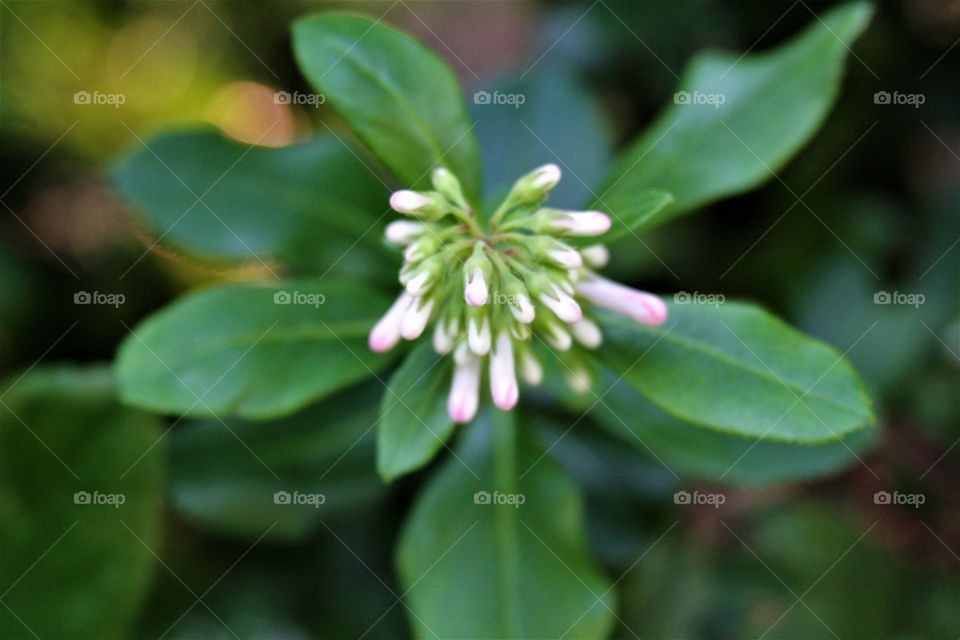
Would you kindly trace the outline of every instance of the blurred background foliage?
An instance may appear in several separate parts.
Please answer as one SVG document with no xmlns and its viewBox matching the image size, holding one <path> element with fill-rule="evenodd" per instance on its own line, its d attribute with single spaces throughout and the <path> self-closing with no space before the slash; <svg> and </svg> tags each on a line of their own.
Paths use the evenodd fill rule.
<svg viewBox="0 0 960 640">
<path fill-rule="evenodd" d="M 11 378 L 0 400 L 31 426 L 6 416 L 0 432 L 3 510 L 1 634 L 28 638 L 25 623 L 43 637 L 403 637 L 408 631 L 390 559 L 397 531 L 423 473 L 383 488 L 374 476 L 372 442 L 358 446 L 337 478 L 325 477 L 331 443 L 363 431 L 327 407 L 271 425 L 235 425 L 265 458 L 276 453 L 290 475 L 353 495 L 349 505 L 313 512 L 257 513 L 254 460 L 237 441 L 212 433 L 219 425 L 177 421 L 166 438 L 158 420 L 116 406 L 104 366 L 131 325 L 184 291 L 210 281 L 263 279 L 271 275 L 260 263 L 228 268 L 205 267 L 155 245 L 125 212 L 104 179 L 111 160 L 160 130 L 206 122 L 247 143 L 284 146 L 326 126 L 344 132 L 327 110 L 273 102 L 275 90 L 309 92 L 290 55 L 290 20 L 327 3 L 220 1 L 5 1 L 0 4 L 0 225 L 0 365 Z M 658 292 L 699 291 L 757 300 L 850 356 L 876 397 L 881 433 L 878 446 L 846 472 L 815 482 L 760 489 L 727 488 L 722 508 L 676 506 L 670 496 L 680 488 L 710 490 L 690 479 L 682 484 L 653 458 L 642 457 L 585 421 L 555 451 L 586 491 L 591 549 L 620 584 L 618 637 L 955 638 L 960 628 L 960 215 L 960 4 L 954 0 L 902 0 L 883 3 L 850 60 L 840 102 L 810 145 L 767 186 L 615 247 L 612 270 L 618 278 Z M 499 181 L 559 155 L 586 154 L 593 170 L 563 184 L 563 200 L 586 201 L 614 153 L 668 103 L 684 62 L 699 49 L 761 50 L 793 34 L 831 3 L 687 0 L 589 0 L 565 2 L 337 2 L 399 26 L 422 38 L 454 67 L 467 91 L 511 85 L 528 98 L 521 108 L 475 109 L 487 180 Z M 77 490 L 71 468 L 115 478 L 140 506 L 93 519 L 57 493 Z M 78 290 L 123 293 L 123 306 L 74 305 Z M 875 504 L 876 491 L 923 494 L 921 507 Z M 74 104 L 76 91 L 124 94 L 122 106 Z M 877 91 L 923 94 L 922 106 L 875 104 Z M 875 294 L 894 291 L 925 296 L 923 305 L 875 304 Z M 62 466 L 40 442 L 55 442 Z M 542 142 L 524 130 L 522 122 L 534 123 Z M 265 426 L 277 437 L 256 440 Z"/>
</svg>

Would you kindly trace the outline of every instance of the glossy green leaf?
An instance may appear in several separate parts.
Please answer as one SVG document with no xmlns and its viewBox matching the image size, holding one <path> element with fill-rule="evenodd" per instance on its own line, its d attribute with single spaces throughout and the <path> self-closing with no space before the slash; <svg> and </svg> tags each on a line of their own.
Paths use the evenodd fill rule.
<svg viewBox="0 0 960 640">
<path fill-rule="evenodd" d="M 152 553 L 160 547 L 164 447 L 157 419 L 117 403 L 109 370 L 102 367 L 38 367 L 4 385 L 0 407 L 0 462 L 5 474 L 0 496 L 0 546 L 4 551 L 0 569 L 0 591 L 5 606 L 0 608 L 0 638 L 125 638 L 145 594 L 155 565 Z"/>
<path fill-rule="evenodd" d="M 402 533 L 398 553 L 398 568 L 417 637 L 468 638 L 604 638 L 613 620 L 614 599 L 610 584 L 586 554 L 581 502 L 576 486 L 546 453 L 535 432 L 515 423 L 514 413 L 493 412 L 470 424 L 455 453 L 422 492 Z"/>
<path fill-rule="evenodd" d="M 451 377 L 450 358 L 436 355 L 429 341 L 422 341 L 420 345 L 408 355 L 402 366 L 394 373 L 383 396 L 377 434 L 377 467 L 380 474 L 387 481 L 421 467 L 430 461 L 452 434 L 455 426 L 446 409 L 446 403 Z"/>
<path fill-rule="evenodd" d="M 297 21 L 293 27 L 293 52 L 304 75 L 361 139 L 407 187 L 426 187 L 429 183 L 429 172 L 437 165 L 446 166 L 460 178 L 469 197 L 479 194 L 479 158 L 461 90 L 453 73 L 434 53 L 406 34 L 363 16 L 340 13 L 320 13 Z"/>
<path fill-rule="evenodd" d="M 730 302 L 716 306 L 697 304 L 671 304 L 669 321 L 661 328 L 643 327 L 621 317 L 604 315 L 606 343 L 598 355 L 607 365 L 664 411 L 683 420 L 731 434 L 768 440 L 810 443 L 823 443 L 836 440 L 874 421 L 869 399 L 857 374 L 843 356 L 831 347 L 805 336 L 756 306 Z"/>
<path fill-rule="evenodd" d="M 121 345 L 116 365 L 121 398 L 127 403 L 161 412 L 199 416 L 232 415 L 259 420 L 288 414 L 339 389 L 375 374 L 390 361 L 390 356 L 373 354 L 367 346 L 367 333 L 391 302 L 360 282 L 327 278 L 319 281 L 299 281 L 267 285 L 230 285 L 213 287 L 189 295 L 153 315 L 136 327 Z"/>
<path fill-rule="evenodd" d="M 738 436 L 702 428 L 671 415 L 647 399 L 626 380 L 622 380 L 604 367 L 598 383 L 598 392 L 604 400 L 595 404 L 591 414 L 603 428 L 681 477 L 688 475 L 731 484 L 760 485 L 788 482 L 819 476 L 856 463 L 857 458 L 876 440 L 877 429 L 872 426 L 852 432 L 840 441 L 817 445 L 795 444 Z"/>
<path fill-rule="evenodd" d="M 331 268 L 366 275 L 377 274 L 387 265 L 377 246 L 381 234 L 383 213 L 388 209 L 388 190 L 353 152 L 332 136 L 281 148 L 258 147 L 238 142 L 210 130 L 165 134 L 140 145 L 115 168 L 111 176 L 122 197 L 132 205 L 159 241 L 202 258 L 224 261 L 280 261 L 295 268 L 322 273 Z"/>
<path fill-rule="evenodd" d="M 642 220 L 642 228 L 650 227 L 715 200 L 752 189 L 769 180 L 812 137 L 825 118 L 838 93 L 845 60 L 855 39 L 865 28 L 873 11 L 869 4 L 856 2 L 827 11 L 798 36 L 771 51 L 745 54 L 710 52 L 700 54 L 690 64 L 670 105 L 616 163 L 596 205 L 617 216 L 625 216 L 633 209 L 635 194 L 653 186 L 674 193 L 677 203 Z"/>
<path fill-rule="evenodd" d="M 319 527 L 319 520 L 365 507 L 383 495 L 382 484 L 373 470 L 374 450 L 373 426 L 377 418 L 377 405 L 384 388 L 377 381 L 338 394 L 285 419 L 269 423 L 251 422 L 232 418 L 191 423 L 175 429 L 171 438 L 170 500 L 187 519 L 232 536 L 255 539 L 266 533 L 268 538 L 299 539 Z"/>
</svg>

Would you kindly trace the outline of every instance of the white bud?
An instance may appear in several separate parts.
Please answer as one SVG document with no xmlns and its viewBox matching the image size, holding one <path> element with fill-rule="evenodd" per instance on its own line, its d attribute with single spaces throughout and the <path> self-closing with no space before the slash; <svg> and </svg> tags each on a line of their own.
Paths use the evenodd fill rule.
<svg viewBox="0 0 960 640">
<path fill-rule="evenodd" d="M 570 325 L 571 332 L 576 340 L 584 346 L 590 349 L 595 349 L 601 345 L 602 341 L 602 333 L 598 325 L 590 319 L 584 318 Z"/>
<path fill-rule="evenodd" d="M 600 269 L 606 266 L 609 262 L 610 256 L 609 251 L 605 245 L 601 244 L 594 244 L 580 249 L 581 256 L 589 267 L 596 269 Z"/>
<path fill-rule="evenodd" d="M 434 304 L 434 300 L 423 302 L 422 299 L 415 299 L 403 317 L 400 328 L 400 333 L 402 337 L 408 340 L 414 340 L 420 336 L 424 330 L 429 320 Z"/>
<path fill-rule="evenodd" d="M 539 385 L 543 379 L 543 370 L 539 362 L 528 349 L 525 349 L 521 357 L 521 376 L 526 383 L 533 386 Z"/>
<path fill-rule="evenodd" d="M 555 164 L 550 163 L 542 166 L 534 170 L 531 175 L 530 185 L 535 189 L 543 191 L 547 191 L 555 187 L 561 179 L 562 173 L 559 167 Z"/>
<path fill-rule="evenodd" d="M 575 249 L 563 243 L 558 243 L 555 247 L 548 252 L 548 257 L 557 265 L 567 269 L 576 269 L 581 267 L 583 263 L 580 253 Z"/>
<path fill-rule="evenodd" d="M 540 300 L 563 321 L 569 323 L 573 323 L 579 321 L 582 317 L 582 310 L 575 300 L 558 286 L 553 284 L 553 296 L 544 293 L 540 295 Z"/>
<path fill-rule="evenodd" d="M 401 190 L 393 193 L 390 198 L 390 206 L 397 212 L 409 215 L 415 214 L 421 209 L 433 205 L 434 201 L 429 197 L 417 192 L 409 190 Z"/>
<path fill-rule="evenodd" d="M 523 294 L 515 294 L 508 305 L 511 315 L 519 322 L 525 324 L 531 323 L 535 317 L 535 309 L 529 298 Z"/>
<path fill-rule="evenodd" d="M 485 355 L 490 351 L 491 345 L 491 334 L 489 318 L 485 315 L 479 324 L 476 318 L 470 318 L 468 325 L 468 343 L 471 351 L 479 356 Z"/>
<path fill-rule="evenodd" d="M 479 403 L 479 393 L 481 374 L 480 359 L 464 349 L 458 349 L 454 358 L 455 365 L 447 406 L 449 415 L 456 423 L 465 423 L 471 421 L 476 414 Z"/>
<path fill-rule="evenodd" d="M 515 372 L 515 367 L 513 355 L 512 341 L 507 331 L 501 331 L 497 337 L 496 343 L 491 356 L 489 369 L 491 394 L 495 405 L 502 410 L 510 410 L 516 405 L 519 395 Z"/>
<path fill-rule="evenodd" d="M 571 236 L 595 236 L 605 234 L 611 227 L 611 220 L 606 214 L 596 211 L 579 212 L 575 211 L 564 211 L 552 222 L 552 227 L 556 230 Z"/>
<path fill-rule="evenodd" d="M 464 297 L 467 304 L 473 307 L 481 307 L 487 303 L 489 295 L 488 285 L 481 269 L 477 268 L 468 273 L 465 277 Z"/>
<path fill-rule="evenodd" d="M 398 220 L 392 222 L 385 227 L 385 236 L 388 241 L 397 245 L 406 245 L 412 242 L 415 238 L 426 230 L 426 227 L 421 223 L 404 220 Z"/>
<path fill-rule="evenodd" d="M 407 293 L 402 293 L 382 318 L 378 321 L 369 334 L 368 342 L 370 349 L 376 352 L 383 352 L 388 351 L 396 345 L 400 338 L 400 329 L 402 321 L 410 306 L 415 299 Z"/>
</svg>

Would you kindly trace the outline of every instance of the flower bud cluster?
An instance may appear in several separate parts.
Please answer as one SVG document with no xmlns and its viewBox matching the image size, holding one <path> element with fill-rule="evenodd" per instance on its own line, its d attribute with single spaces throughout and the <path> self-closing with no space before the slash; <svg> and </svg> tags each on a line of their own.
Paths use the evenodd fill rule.
<svg viewBox="0 0 960 640">
<path fill-rule="evenodd" d="M 385 234 L 388 241 L 403 248 L 404 262 L 398 278 L 405 289 L 369 334 L 369 348 L 380 353 L 393 348 L 401 339 L 417 340 L 432 322 L 432 344 L 439 354 L 451 354 L 455 365 L 447 407 L 454 422 L 470 422 L 478 410 L 484 365 L 489 373 L 489 389 L 495 406 L 506 411 L 514 407 L 519 399 L 518 372 L 525 383 L 535 385 L 543 380 L 543 368 L 531 349 L 536 337 L 564 359 L 571 388 L 581 392 L 589 389 L 589 377 L 574 348 L 597 349 L 603 340 L 601 330 L 589 313 L 595 307 L 610 309 L 644 324 L 655 325 L 665 322 L 668 308 L 659 297 L 604 279 L 595 273 L 609 261 L 608 250 L 601 244 L 573 245 L 570 238 L 602 236 L 612 226 L 608 215 L 597 211 L 572 211 L 542 207 L 547 196 L 562 176 L 558 166 L 549 163 L 520 178 L 484 227 L 463 195 L 459 180 L 443 167 L 432 172 L 433 191 L 397 191 L 389 198 L 392 209 L 409 217 L 388 224 Z"/>
</svg>

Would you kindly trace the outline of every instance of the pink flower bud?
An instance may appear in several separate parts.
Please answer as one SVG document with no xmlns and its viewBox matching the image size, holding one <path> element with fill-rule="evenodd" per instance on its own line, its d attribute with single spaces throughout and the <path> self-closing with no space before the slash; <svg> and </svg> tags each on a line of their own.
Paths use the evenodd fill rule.
<svg viewBox="0 0 960 640">
<path fill-rule="evenodd" d="M 597 236 L 605 233 L 611 228 L 611 220 L 606 214 L 596 211 L 577 212 L 573 211 L 564 211 L 552 224 L 553 228 L 571 236 Z"/>
<path fill-rule="evenodd" d="M 633 289 L 598 276 L 594 276 L 581 282 L 577 286 L 577 292 L 583 297 L 596 305 L 626 316 L 642 324 L 655 326 L 663 324 L 667 320 L 668 310 L 666 304 L 658 297 L 649 293 Z"/>
<path fill-rule="evenodd" d="M 456 423 L 466 423 L 472 420 L 476 414 L 478 409 L 481 374 L 480 359 L 465 349 L 458 349 L 454 359 L 455 365 L 450 392 L 447 405 L 449 415 Z"/>
<path fill-rule="evenodd" d="M 472 270 L 465 278 L 464 298 L 467 304 L 473 307 L 481 307 L 487 303 L 489 295 L 488 286 L 482 270 L 478 268 Z"/>
<path fill-rule="evenodd" d="M 519 395 L 515 372 L 512 343 L 509 333 L 505 331 L 501 331 L 497 338 L 490 360 L 490 385 L 492 398 L 495 405 L 502 410 L 510 410 L 516 405 Z"/>
<path fill-rule="evenodd" d="M 388 351 L 394 347 L 400 339 L 400 325 L 407 311 L 415 299 L 404 291 L 398 298 L 382 318 L 378 321 L 369 334 L 368 343 L 371 350 L 375 352 L 383 352 Z"/>
</svg>

